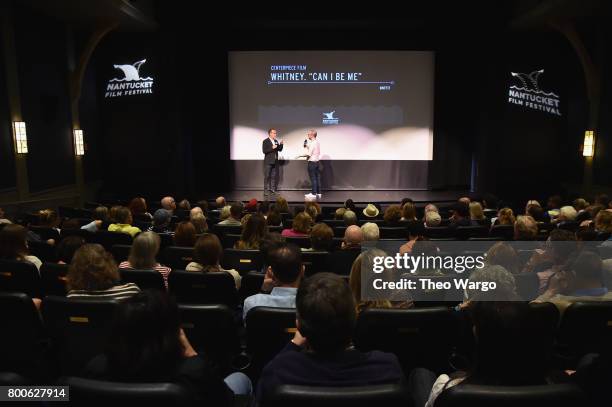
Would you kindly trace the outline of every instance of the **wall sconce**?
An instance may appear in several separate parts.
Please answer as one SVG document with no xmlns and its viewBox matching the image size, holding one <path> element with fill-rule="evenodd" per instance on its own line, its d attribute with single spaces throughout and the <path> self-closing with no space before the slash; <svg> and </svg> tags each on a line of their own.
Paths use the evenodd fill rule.
<svg viewBox="0 0 612 407">
<path fill-rule="evenodd" d="M 25 122 L 17 121 L 13 123 L 13 127 L 15 147 L 17 154 L 27 154 L 28 152 L 26 126 Z"/>
<path fill-rule="evenodd" d="M 83 131 L 80 129 L 75 129 L 73 130 L 74 138 L 74 143 L 75 155 L 78 156 L 83 156 L 85 152 L 84 150 Z"/>
<path fill-rule="evenodd" d="M 586 130 L 585 133 L 583 145 L 583 156 L 586 157 L 593 157 L 594 155 L 594 131 L 592 130 Z"/>
</svg>

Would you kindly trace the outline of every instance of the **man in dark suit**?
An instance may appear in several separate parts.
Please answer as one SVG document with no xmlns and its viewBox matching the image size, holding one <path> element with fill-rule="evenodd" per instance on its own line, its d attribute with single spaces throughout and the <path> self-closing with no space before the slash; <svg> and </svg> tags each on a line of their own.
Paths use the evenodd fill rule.
<svg viewBox="0 0 612 407">
<path fill-rule="evenodd" d="M 283 141 L 280 142 L 276 139 L 277 135 L 276 129 L 268 129 L 268 138 L 265 139 L 262 144 L 262 151 L 264 154 L 264 198 L 268 198 L 271 192 L 276 193 L 278 182 L 278 152 L 283 150 Z"/>
</svg>

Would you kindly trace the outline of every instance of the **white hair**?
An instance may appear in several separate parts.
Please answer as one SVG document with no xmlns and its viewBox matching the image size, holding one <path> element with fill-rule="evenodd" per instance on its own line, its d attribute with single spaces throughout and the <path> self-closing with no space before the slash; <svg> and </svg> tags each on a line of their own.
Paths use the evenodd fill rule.
<svg viewBox="0 0 612 407">
<path fill-rule="evenodd" d="M 425 215 L 425 220 L 426 226 L 431 227 L 435 227 L 440 225 L 441 221 L 441 217 L 439 213 L 437 212 L 432 211 L 428 211 Z"/>
<path fill-rule="evenodd" d="M 376 241 L 380 239 L 380 232 L 379 228 L 377 224 L 372 222 L 367 222 L 361 226 L 361 229 L 363 233 L 364 239 L 364 241 Z"/>
<path fill-rule="evenodd" d="M 562 206 L 564 207 L 560 208 L 559 217 L 563 220 L 569 221 L 573 221 L 577 217 L 577 213 L 576 209 L 572 206 Z"/>
</svg>

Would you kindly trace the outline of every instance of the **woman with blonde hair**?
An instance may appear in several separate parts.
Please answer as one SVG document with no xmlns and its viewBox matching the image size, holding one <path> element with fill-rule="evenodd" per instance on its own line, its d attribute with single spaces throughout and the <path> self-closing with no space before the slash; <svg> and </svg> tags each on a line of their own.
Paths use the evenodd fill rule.
<svg viewBox="0 0 612 407">
<path fill-rule="evenodd" d="M 190 214 L 190 221 L 195 228 L 197 236 L 205 233 L 208 232 L 208 227 L 207 220 L 205 216 L 202 212 L 197 212 L 193 214 Z"/>
<path fill-rule="evenodd" d="M 498 213 L 498 217 L 495 222 L 496 225 L 513 225 L 515 222 L 515 217 L 511 208 L 506 207 L 501 209 L 500 209 Z"/>
<path fill-rule="evenodd" d="M 402 216 L 400 220 L 403 221 L 409 221 L 409 222 L 418 220 L 417 219 L 416 214 L 416 208 L 413 202 L 407 202 L 403 205 L 402 210 Z"/>
<path fill-rule="evenodd" d="M 158 234 L 153 232 L 144 232 L 135 237 L 133 242 L 128 259 L 129 260 L 120 262 L 119 269 L 129 269 L 154 270 L 158 272 L 162 275 L 165 287 L 168 287 L 167 277 L 171 271 L 170 267 L 164 266 L 157 262 L 156 257 L 160 248 L 160 238 Z"/>
<path fill-rule="evenodd" d="M 266 235 L 268 231 L 266 220 L 262 214 L 251 214 L 243 228 L 241 237 L 235 244 L 234 248 L 243 250 L 252 249 L 259 249 L 259 245 L 261 241 Z"/>
<path fill-rule="evenodd" d="M 485 218 L 483 207 L 480 203 L 481 202 L 473 201 L 469 203 L 469 208 L 471 221 L 476 221 L 477 224 L 479 222 L 477 221 L 482 221 L 486 220 L 486 216 Z"/>
</svg>

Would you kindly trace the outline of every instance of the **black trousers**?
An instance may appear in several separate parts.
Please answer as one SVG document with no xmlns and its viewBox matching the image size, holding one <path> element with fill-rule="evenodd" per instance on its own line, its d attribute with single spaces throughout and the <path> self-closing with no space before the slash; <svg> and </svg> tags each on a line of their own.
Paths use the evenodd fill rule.
<svg viewBox="0 0 612 407">
<path fill-rule="evenodd" d="M 308 161 L 308 172 L 312 187 L 312 194 L 321 194 L 320 185 L 320 179 L 319 162 L 314 162 Z"/>
<path fill-rule="evenodd" d="M 264 196 L 270 195 L 270 192 L 276 192 L 278 185 L 278 163 L 271 164 L 264 164 Z"/>
</svg>

